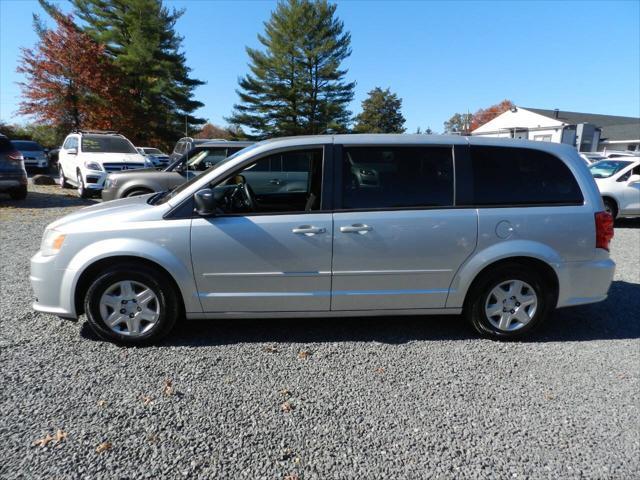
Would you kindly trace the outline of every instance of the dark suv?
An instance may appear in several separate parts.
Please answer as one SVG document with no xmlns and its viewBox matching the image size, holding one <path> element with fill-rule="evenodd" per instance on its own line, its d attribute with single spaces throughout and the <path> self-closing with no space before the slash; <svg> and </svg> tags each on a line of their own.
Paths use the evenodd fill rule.
<svg viewBox="0 0 640 480">
<path fill-rule="evenodd" d="M 26 198 L 27 194 L 27 176 L 22 155 L 6 136 L 0 134 L 0 192 L 7 192 L 15 200 L 21 200 Z"/>
<path fill-rule="evenodd" d="M 104 201 L 147 194 L 154 192 L 170 190 L 204 171 L 233 154 L 252 144 L 252 142 L 218 141 L 208 141 L 196 145 L 179 159 L 164 169 L 160 168 L 151 168 L 125 171 L 110 173 L 105 181 L 102 197 Z"/>
</svg>

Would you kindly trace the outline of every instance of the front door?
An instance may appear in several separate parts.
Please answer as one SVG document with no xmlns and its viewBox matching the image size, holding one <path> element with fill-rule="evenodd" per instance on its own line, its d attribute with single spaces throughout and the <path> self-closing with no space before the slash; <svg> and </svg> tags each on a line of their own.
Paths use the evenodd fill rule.
<svg viewBox="0 0 640 480">
<path fill-rule="evenodd" d="M 341 164 L 340 211 L 334 214 L 332 310 L 417 309 L 444 308 L 452 279 L 456 271 L 475 248 L 477 232 L 477 215 L 474 209 L 453 209 L 454 184 L 452 147 L 381 147 L 344 147 Z"/>
<path fill-rule="evenodd" d="M 191 239 L 193 269 L 203 310 L 209 313 L 221 312 L 326 311 L 330 310 L 332 238 L 332 213 L 320 213 L 323 149 L 312 149 L 294 151 L 290 154 L 305 155 L 308 180 L 304 189 L 293 192 L 273 192 L 263 189 L 263 178 L 253 176 L 253 172 L 268 170 L 273 158 L 265 157 L 237 172 L 215 186 L 221 192 L 219 200 L 220 210 L 218 215 L 206 218 L 194 218 L 192 222 Z"/>
<path fill-rule="evenodd" d="M 626 180 L 626 187 L 624 191 L 625 201 L 625 207 L 626 213 L 634 215 L 640 215 L 640 182 L 636 181 L 632 181 Z M 640 175 L 640 164 L 632 169 L 631 176 L 635 176 Z"/>
</svg>

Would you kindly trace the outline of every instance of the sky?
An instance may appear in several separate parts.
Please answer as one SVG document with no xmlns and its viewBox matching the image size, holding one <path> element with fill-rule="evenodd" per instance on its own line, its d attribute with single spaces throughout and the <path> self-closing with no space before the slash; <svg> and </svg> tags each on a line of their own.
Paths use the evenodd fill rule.
<svg viewBox="0 0 640 480">
<path fill-rule="evenodd" d="M 389 88 L 401 97 L 408 132 L 429 127 L 436 132 L 443 132 L 443 122 L 456 112 L 473 112 L 508 98 L 518 106 L 640 117 L 640 1 L 497 1 L 346 1 L 337 1 L 337 13 L 352 36 L 352 56 L 344 63 L 348 70 L 347 80 L 358 82 L 351 110 L 357 115 L 368 91 L 376 87 Z M 183 47 L 193 77 L 206 81 L 194 94 L 204 105 L 196 114 L 222 126 L 237 100 L 237 79 L 248 72 L 245 46 L 260 47 L 257 38 L 276 3 L 272 1 L 165 0 L 165 5 L 186 11 L 175 27 L 184 38 Z M 16 73 L 21 47 L 33 47 L 38 39 L 32 28 L 32 13 L 42 13 L 36 0 L 0 0 L 0 121 L 22 124 L 29 119 L 17 115 L 21 76 Z M 53 1 L 67 11 L 71 8 L 65 0 Z"/>
</svg>

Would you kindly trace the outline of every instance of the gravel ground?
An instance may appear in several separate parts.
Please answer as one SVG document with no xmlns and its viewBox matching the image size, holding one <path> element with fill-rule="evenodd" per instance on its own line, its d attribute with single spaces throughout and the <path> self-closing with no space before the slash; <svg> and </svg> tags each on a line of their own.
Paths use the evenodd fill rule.
<svg viewBox="0 0 640 480">
<path fill-rule="evenodd" d="M 159 347 L 123 348 L 96 340 L 85 325 L 32 312 L 28 273 L 30 256 L 37 251 L 45 224 L 89 202 L 80 200 L 53 187 L 32 187 L 27 202 L 13 202 L 0 195 L 0 367 L 0 478 L 246 478 L 250 479 L 443 478 L 637 478 L 640 474 L 640 322 L 640 222 L 619 222 L 611 252 L 619 267 L 606 303 L 561 310 L 528 342 L 500 343 L 476 338 L 458 317 L 190 322 L 179 327 L 173 338 Z"/>
</svg>

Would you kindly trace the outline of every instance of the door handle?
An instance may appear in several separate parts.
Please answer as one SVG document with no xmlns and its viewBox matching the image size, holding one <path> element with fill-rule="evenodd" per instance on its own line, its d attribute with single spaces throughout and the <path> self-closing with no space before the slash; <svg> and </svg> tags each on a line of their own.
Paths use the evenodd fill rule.
<svg viewBox="0 0 640 480">
<path fill-rule="evenodd" d="M 279 179 L 272 179 L 268 182 L 273 185 L 279 185 L 281 184 L 281 180 Z"/>
<path fill-rule="evenodd" d="M 354 233 L 365 234 L 373 229 L 372 227 L 365 224 L 354 224 L 350 226 L 344 226 L 340 227 L 340 232 L 345 233 Z"/>
<path fill-rule="evenodd" d="M 326 229 L 321 227 L 317 227 L 309 225 L 302 225 L 292 229 L 292 233 L 297 234 L 302 234 L 306 236 L 312 236 L 318 234 L 325 233 Z"/>
</svg>

